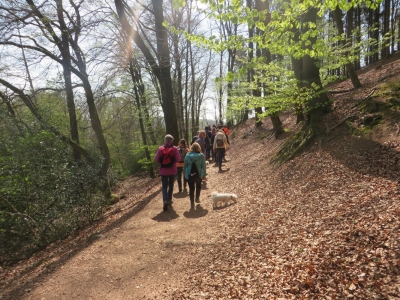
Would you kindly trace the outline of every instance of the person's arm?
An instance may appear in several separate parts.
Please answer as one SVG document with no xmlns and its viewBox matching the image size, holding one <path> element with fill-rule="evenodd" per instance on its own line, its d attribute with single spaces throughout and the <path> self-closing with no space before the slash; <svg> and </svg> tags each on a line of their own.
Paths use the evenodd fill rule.
<svg viewBox="0 0 400 300">
<path fill-rule="evenodd" d="M 226 152 L 229 148 L 229 144 L 228 144 L 226 136 L 224 134 L 223 138 L 225 150 Z"/>
<path fill-rule="evenodd" d="M 204 180 L 205 180 L 207 175 L 206 170 L 205 156 L 203 155 L 202 154 L 203 158 L 201 161 L 201 176 L 202 174 L 201 178 Z"/>
<path fill-rule="evenodd" d="M 159 163 L 159 157 L 160 147 L 157 151 L 155 156 L 154 159 L 155 162 Z"/>
<path fill-rule="evenodd" d="M 180 155 L 177 147 L 174 146 L 175 152 L 175 162 L 179 162 L 180 160 Z"/>
</svg>

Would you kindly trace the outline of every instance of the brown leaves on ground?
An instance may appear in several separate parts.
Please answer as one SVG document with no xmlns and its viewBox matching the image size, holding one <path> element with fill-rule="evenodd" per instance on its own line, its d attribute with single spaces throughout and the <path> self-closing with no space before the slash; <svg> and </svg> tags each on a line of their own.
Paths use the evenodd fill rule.
<svg viewBox="0 0 400 300">
<path fill-rule="evenodd" d="M 241 125 L 235 130 L 232 148 L 229 152 L 231 170 L 222 178 L 218 178 L 218 186 L 238 194 L 238 202 L 224 211 L 216 212 L 210 225 L 215 227 L 215 235 L 209 246 L 199 251 L 193 250 L 191 258 L 187 260 L 188 270 L 183 279 L 187 288 L 173 291 L 171 298 L 178 299 L 400 299 L 400 185 L 400 139 L 395 127 L 385 122 L 377 127 L 378 134 L 366 136 L 351 136 L 342 125 L 336 128 L 318 142 L 305 154 L 276 169 L 269 164 L 269 160 L 287 134 L 278 140 L 260 138 L 268 136 L 271 125 L 267 120 L 260 129 L 254 129 L 251 121 L 245 125 Z M 353 112 L 355 103 L 365 98 L 380 81 L 376 71 L 359 76 L 370 81 L 365 88 L 350 96 L 340 95 L 335 111 L 326 118 L 331 128 Z M 283 117 L 284 127 L 293 131 L 295 127 L 293 117 Z M 400 69 L 395 61 L 395 66 L 383 67 L 379 72 L 387 72 L 387 68 Z"/>
<path fill-rule="evenodd" d="M 137 224 L 147 224 L 156 234 L 150 235 L 143 226 L 140 236 L 149 236 L 145 240 L 155 251 L 161 258 L 150 271 L 144 268 L 140 276 L 146 279 L 141 296 L 152 293 L 151 299 L 365 299 L 400 299 L 400 185 L 400 138 L 396 125 L 400 120 L 380 123 L 371 134 L 350 135 L 343 120 L 351 116 L 361 118 L 355 106 L 386 78 L 400 69 L 398 60 L 376 69 L 370 68 L 359 76 L 365 87 L 357 91 L 333 94 L 335 111 L 326 116 L 327 128 L 332 130 L 318 141 L 305 153 L 280 167 L 270 166 L 269 161 L 284 139 L 296 130 L 295 118 L 291 113 L 281 116 L 284 128 L 289 129 L 277 140 L 271 137 L 271 123 L 267 119 L 260 128 L 254 128 L 254 119 L 231 129 L 231 148 L 227 154 L 229 160 L 220 174 L 215 167 L 209 166 L 208 189 L 202 192 L 202 203 L 205 214 L 192 215 L 187 211 L 181 214 L 188 204 L 186 199 L 174 199 L 176 210 L 175 218 L 168 219 L 157 203 L 150 207 L 151 201 L 159 201 L 159 183 L 149 179 L 131 179 L 124 182 L 119 191 L 127 196 L 111 209 L 100 228 L 94 228 L 91 232 L 105 232 L 105 238 L 100 238 L 102 243 L 120 244 L 128 239 L 121 234 L 112 233 L 118 229 L 126 234 L 142 228 Z M 212 211 L 209 197 L 212 190 L 238 194 L 238 202 Z M 146 256 L 139 244 L 129 250 L 130 257 L 152 261 L 158 255 Z M 128 295 L 133 299 L 139 299 L 137 286 L 131 286 L 123 291 L 116 287 L 112 292 Z M 172 261 L 162 271 L 168 270 L 169 281 L 165 281 L 159 266 L 168 259 Z M 349 80 L 331 87 L 337 90 L 349 89 Z M 104 252 L 94 249 L 81 254 L 88 256 Z M 70 245 L 62 253 L 68 260 L 68 253 L 76 250 Z M 173 224 L 173 230 L 157 231 L 168 226 Z M 9 270 L 2 278 L 10 278 L 13 271 Z M 120 282 L 133 276 L 129 273 Z M 109 272 L 114 268 L 111 264 L 107 266 Z M 49 260 L 56 252 L 53 247 Z M 151 239 L 157 239 L 157 243 L 150 244 Z M 103 230 L 111 225 L 111 232 Z M 106 299 L 103 293 L 97 299 Z M 127 224 L 135 218 L 135 224 Z M 66 278 L 63 272 L 58 278 Z M 125 222 L 124 229 L 118 227 Z M 127 257 L 126 264 L 133 259 Z"/>
</svg>

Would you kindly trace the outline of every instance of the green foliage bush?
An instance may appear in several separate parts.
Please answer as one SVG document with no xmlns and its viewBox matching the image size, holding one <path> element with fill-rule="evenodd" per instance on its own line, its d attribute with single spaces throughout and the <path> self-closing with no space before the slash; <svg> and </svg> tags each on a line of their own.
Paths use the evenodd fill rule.
<svg viewBox="0 0 400 300">
<path fill-rule="evenodd" d="M 101 161 L 90 165 L 84 162 L 78 163 L 71 161 L 71 149 L 52 134 L 44 131 L 31 132 L 25 132 L 13 135 L 3 135 L 5 139 L 0 150 L 0 263 L 3 264 L 24 258 L 52 242 L 66 237 L 73 231 L 91 222 L 101 215 L 103 207 L 107 204 L 107 200 L 100 191 L 103 184 L 97 175 Z"/>
</svg>

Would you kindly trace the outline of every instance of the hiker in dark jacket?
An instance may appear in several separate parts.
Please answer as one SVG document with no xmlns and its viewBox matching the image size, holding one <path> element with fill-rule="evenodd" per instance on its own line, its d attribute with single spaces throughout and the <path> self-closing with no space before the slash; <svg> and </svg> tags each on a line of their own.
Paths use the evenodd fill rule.
<svg viewBox="0 0 400 300">
<path fill-rule="evenodd" d="M 225 151 L 229 149 L 229 146 L 227 142 L 226 136 L 223 130 L 221 128 L 217 133 L 214 139 L 213 148 L 214 151 L 216 151 L 218 167 L 219 167 L 219 171 L 222 171 L 222 161 L 224 157 L 225 153 Z"/>
<path fill-rule="evenodd" d="M 180 161 L 176 163 L 177 167 L 177 178 L 179 191 L 181 194 L 182 190 L 182 176 L 183 178 L 183 182 L 184 190 L 186 191 L 187 182 L 186 181 L 184 177 L 183 170 L 184 164 L 184 160 L 186 156 L 186 155 L 189 151 L 186 140 L 185 139 L 181 139 L 178 144 L 178 151 L 180 155 Z"/>
<path fill-rule="evenodd" d="M 212 148 L 211 139 L 212 137 L 211 128 L 210 126 L 206 126 L 205 129 L 206 137 L 205 135 L 206 149 L 205 156 L 206 160 L 209 160 L 211 156 L 211 152 Z"/>
</svg>

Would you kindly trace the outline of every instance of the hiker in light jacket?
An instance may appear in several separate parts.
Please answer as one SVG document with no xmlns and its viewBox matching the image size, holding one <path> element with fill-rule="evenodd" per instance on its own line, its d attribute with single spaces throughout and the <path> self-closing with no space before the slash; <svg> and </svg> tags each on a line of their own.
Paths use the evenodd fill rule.
<svg viewBox="0 0 400 300">
<path fill-rule="evenodd" d="M 205 158 L 201 151 L 201 146 L 197 143 L 193 143 L 190 149 L 191 151 L 185 156 L 184 165 L 184 174 L 189 186 L 189 194 L 191 206 L 192 209 L 194 206 L 194 200 L 196 203 L 200 203 L 201 182 L 205 179 L 207 175 L 206 170 Z M 195 164 L 199 173 L 199 179 L 195 182 L 191 182 L 189 179 L 191 174 L 192 164 Z M 194 196 L 196 190 L 196 198 Z"/>
<path fill-rule="evenodd" d="M 164 212 L 168 209 L 168 205 L 172 205 L 172 199 L 174 182 L 175 176 L 177 173 L 177 169 L 176 162 L 179 162 L 180 158 L 180 155 L 177 148 L 172 144 L 174 139 L 171 135 L 167 134 L 164 139 L 165 141 L 164 145 L 159 147 L 154 160 L 158 163 L 160 163 L 160 167 L 159 174 L 161 178 L 162 186 L 163 208 Z M 172 148 L 171 158 L 173 162 L 171 167 L 163 167 L 160 162 L 163 156 L 163 150 L 166 148 Z"/>
<path fill-rule="evenodd" d="M 229 149 L 229 146 L 227 142 L 226 136 L 222 128 L 216 133 L 214 140 L 213 146 L 213 150 L 216 152 L 217 160 L 218 158 L 217 164 L 218 162 L 219 171 L 222 171 L 222 162 L 223 158 L 225 155 L 225 151 Z"/>
</svg>

